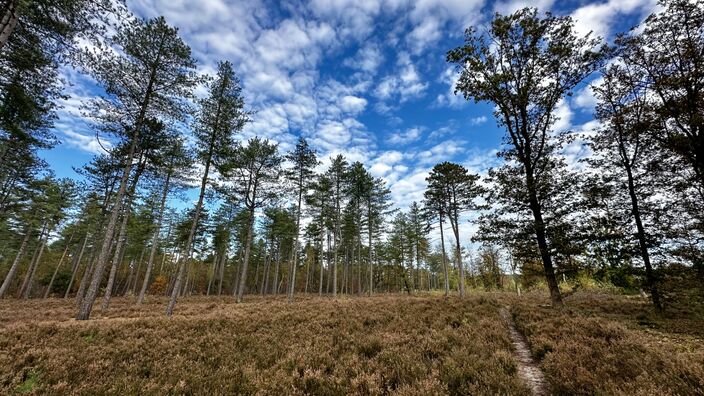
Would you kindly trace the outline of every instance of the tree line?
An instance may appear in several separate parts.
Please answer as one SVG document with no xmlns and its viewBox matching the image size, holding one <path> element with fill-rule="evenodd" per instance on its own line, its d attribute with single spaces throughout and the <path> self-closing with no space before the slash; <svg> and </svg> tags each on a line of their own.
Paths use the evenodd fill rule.
<svg viewBox="0 0 704 396">
<path fill-rule="evenodd" d="M 388 185 L 361 164 L 337 155 L 323 168 L 318 154 L 302 136 L 291 151 L 283 154 L 276 143 L 257 137 L 243 139 L 241 131 L 257 115 L 249 111 L 234 65 L 226 59 L 217 64 L 215 76 L 202 75 L 188 45 L 163 17 L 144 19 L 131 15 L 122 2 L 73 0 L 4 1 L 0 2 L 0 229 L 0 295 L 20 298 L 51 297 L 75 298 L 78 319 L 88 319 L 99 296 L 101 310 L 108 310 L 112 295 L 131 295 L 139 305 L 150 295 L 170 295 L 166 313 L 171 316 L 180 296 L 232 294 L 238 303 L 247 295 L 285 294 L 291 302 L 297 293 L 370 295 L 375 292 L 457 291 L 463 297 L 469 287 L 499 288 L 510 278 L 516 290 L 539 279 L 547 285 L 554 306 L 563 304 L 559 281 L 585 275 L 624 287 L 643 287 L 658 310 L 664 305 L 659 286 L 667 269 L 680 265 L 704 276 L 704 5 L 694 0 L 662 1 L 662 9 L 608 45 L 600 37 L 578 35 L 572 19 L 527 8 L 508 15 L 496 14 L 486 29 L 468 28 L 462 45 L 447 52 L 447 59 L 460 73 L 455 92 L 469 100 L 492 103 L 497 124 L 505 130 L 500 164 L 482 177 L 453 162 L 440 162 L 429 172 L 424 199 L 401 211 L 394 207 Z M 58 143 L 53 130 L 66 82 L 59 78 L 61 67 L 71 67 L 97 81 L 101 91 L 82 106 L 105 152 L 76 170 L 81 180 L 58 179 L 38 153 Z M 556 129 L 558 107 L 590 79 L 596 102 L 595 123 L 582 133 Z M 471 236 L 462 233 L 469 215 L 479 230 Z M 197 189 L 197 202 L 180 209 L 191 190 Z M 570 155 L 575 146 L 589 150 L 576 161 Z M 197 87 L 205 87 L 205 95 L 195 96 Z"/>
</svg>

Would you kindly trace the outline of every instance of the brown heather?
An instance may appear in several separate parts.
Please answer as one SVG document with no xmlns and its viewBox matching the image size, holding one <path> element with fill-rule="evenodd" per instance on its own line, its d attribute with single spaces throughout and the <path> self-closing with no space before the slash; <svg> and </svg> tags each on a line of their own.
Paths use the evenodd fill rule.
<svg viewBox="0 0 704 396">
<path fill-rule="evenodd" d="M 107 316 L 79 322 L 73 320 L 74 306 L 62 300 L 0 301 L 0 394 L 24 392 L 38 394 L 308 394 L 321 395 L 366 394 L 430 395 L 437 394 L 529 394 L 528 389 L 518 378 L 509 335 L 498 314 L 499 305 L 494 297 L 473 296 L 464 300 L 427 297 L 378 296 L 370 298 L 344 298 L 336 301 L 324 298 L 302 298 L 290 305 L 280 298 L 256 299 L 237 305 L 231 298 L 193 297 L 184 299 L 172 318 L 162 316 L 166 302 L 163 298 L 152 298 L 139 308 L 128 298 L 114 298 Z"/>
<path fill-rule="evenodd" d="M 670 306 L 664 315 L 654 313 L 647 302 L 637 297 L 578 292 L 565 299 L 566 307 L 560 311 L 547 307 L 547 295 L 528 294 L 519 299 L 509 293 L 472 293 L 464 300 L 424 296 L 384 295 L 333 299 L 304 297 L 289 305 L 283 297 L 252 297 L 244 304 L 235 304 L 231 297 L 186 297 L 172 318 L 163 317 L 166 299 L 152 297 L 139 308 L 129 298 L 115 298 L 108 314 L 89 321 L 73 321 L 74 305 L 63 300 L 0 300 L 0 394 L 178 394 L 345 395 L 530 394 L 519 378 L 508 331 L 498 312 L 501 307 L 510 306 L 517 328 L 524 333 L 554 395 L 594 394 L 687 395 L 704 394 L 704 348 L 701 337 L 704 320 L 696 311 L 687 313 Z"/>
<path fill-rule="evenodd" d="M 526 337 L 534 357 L 538 360 L 554 395 L 704 395 L 704 314 L 671 305 L 663 314 L 656 314 L 649 302 L 637 297 L 581 292 L 565 299 L 566 307 L 560 310 L 550 308 L 546 297 L 530 295 L 521 300 L 513 299 L 512 312 L 517 327 Z"/>
</svg>

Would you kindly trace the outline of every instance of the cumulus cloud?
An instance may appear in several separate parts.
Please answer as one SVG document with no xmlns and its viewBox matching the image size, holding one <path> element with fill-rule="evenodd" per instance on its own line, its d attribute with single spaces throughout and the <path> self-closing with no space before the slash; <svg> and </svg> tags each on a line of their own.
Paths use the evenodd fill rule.
<svg viewBox="0 0 704 396">
<path fill-rule="evenodd" d="M 481 115 L 483 116 L 472 117 L 469 122 L 469 125 L 474 126 L 482 125 L 488 121 L 488 118 L 489 117 Z"/>
<path fill-rule="evenodd" d="M 447 92 L 438 95 L 435 100 L 435 104 L 439 107 L 459 108 L 466 104 L 467 102 L 461 94 L 455 94 L 455 88 L 461 74 L 453 67 L 449 67 L 444 70 L 439 79 L 441 83 L 447 85 Z"/>
<path fill-rule="evenodd" d="M 64 129 L 60 132 L 64 135 L 62 142 L 68 146 L 74 148 L 93 154 L 104 154 L 108 150 L 112 148 L 110 141 L 104 140 L 99 141 L 95 135 L 86 135 L 70 130 Z"/>
<path fill-rule="evenodd" d="M 509 1 L 501 1 L 497 2 L 494 6 L 494 11 L 504 15 L 507 15 L 526 7 L 533 7 L 538 9 L 539 11 L 544 12 L 549 11 L 553 4 L 555 0 L 535 0 L 530 2 L 523 0 L 513 0 Z"/>
<path fill-rule="evenodd" d="M 385 105 L 384 101 L 392 99 L 398 100 L 399 103 L 403 103 L 412 99 L 420 97 L 428 87 L 428 83 L 422 80 L 408 53 L 403 52 L 398 55 L 397 65 L 400 72 L 399 74 L 388 75 L 381 80 L 374 93 L 375 96 L 382 101 L 382 105 L 376 109 L 384 109 L 383 105 Z"/>
<path fill-rule="evenodd" d="M 346 95 L 341 98 L 339 104 L 340 108 L 344 111 L 350 113 L 354 113 L 354 114 L 362 112 L 365 108 L 367 104 L 367 100 L 359 97 L 350 95 Z"/>
<path fill-rule="evenodd" d="M 594 3 L 585 5 L 575 10 L 571 15 L 575 20 L 575 28 L 580 35 L 585 35 L 591 32 L 596 36 L 604 38 L 608 38 L 614 33 L 612 28 L 617 20 L 628 14 L 637 14 L 642 17 L 651 13 L 657 8 L 657 0 L 632 0 L 628 1 L 618 0 L 610 0 L 602 3 Z"/>
<path fill-rule="evenodd" d="M 422 135 L 422 131 L 419 127 L 415 127 L 404 131 L 394 133 L 389 136 L 388 141 L 391 144 L 400 144 L 402 145 L 417 141 Z"/>
<path fill-rule="evenodd" d="M 369 73 L 375 73 L 384 60 L 384 56 L 378 44 L 372 43 L 364 46 L 358 50 L 354 57 L 346 59 L 343 64 L 349 67 Z"/>
</svg>

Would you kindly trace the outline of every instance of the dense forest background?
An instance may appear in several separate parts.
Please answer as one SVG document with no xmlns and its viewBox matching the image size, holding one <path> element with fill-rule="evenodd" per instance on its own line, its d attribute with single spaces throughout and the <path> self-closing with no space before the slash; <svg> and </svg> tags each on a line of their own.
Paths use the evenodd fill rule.
<svg viewBox="0 0 704 396">
<path fill-rule="evenodd" d="M 138 305 L 149 295 L 171 295 L 166 314 L 171 315 L 179 296 L 194 294 L 233 294 L 239 303 L 249 294 L 286 294 L 291 301 L 297 293 L 344 294 L 432 291 L 467 293 L 468 289 L 549 290 L 553 305 L 561 305 L 563 292 L 596 285 L 647 295 L 658 310 L 680 291 L 693 291 L 700 297 L 704 270 L 704 3 L 694 0 L 665 0 L 660 11 L 607 45 L 600 37 L 577 35 L 572 19 L 527 8 L 508 15 L 496 15 L 487 28 L 468 28 L 463 46 L 447 51 L 447 61 L 457 67 L 456 93 L 468 100 L 491 103 L 497 123 L 506 130 L 499 165 L 482 178 L 456 163 L 442 162 L 433 167 L 423 200 L 402 211 L 396 208 L 384 180 L 373 176 L 366 165 L 336 155 L 324 169 L 316 152 L 302 136 L 292 152 L 282 152 L 275 142 L 260 138 L 242 139 L 241 129 L 259 115 L 249 110 L 234 65 L 223 59 L 213 76 L 202 76 L 188 46 L 164 18 L 142 19 L 131 14 L 124 4 L 108 0 L 0 1 L 0 263 L 0 297 L 33 298 L 75 298 L 78 319 L 88 319 L 96 300 L 105 311 L 114 295 L 132 295 Z M 58 143 L 52 130 L 67 81 L 59 79 L 59 68 L 67 64 L 98 82 L 105 92 L 82 105 L 98 136 L 109 136 L 115 144 L 79 169 L 77 179 L 59 179 L 37 153 Z M 595 128 L 580 133 L 554 131 L 557 104 L 584 80 L 595 75 L 601 76 L 592 87 L 598 101 Z M 589 155 L 570 165 L 564 148 L 576 141 L 588 147 Z M 461 223 L 470 212 L 480 229 L 475 235 L 462 235 Z M 185 210 L 176 210 L 188 189 L 198 189 L 197 199 Z M 437 247 L 430 242 L 435 234 L 440 236 Z"/>
</svg>

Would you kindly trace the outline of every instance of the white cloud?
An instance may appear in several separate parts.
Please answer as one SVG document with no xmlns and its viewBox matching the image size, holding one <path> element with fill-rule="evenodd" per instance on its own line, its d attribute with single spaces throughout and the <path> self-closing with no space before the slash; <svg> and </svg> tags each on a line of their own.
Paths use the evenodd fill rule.
<svg viewBox="0 0 704 396">
<path fill-rule="evenodd" d="M 387 141 L 391 144 L 398 144 L 402 145 L 410 143 L 416 141 L 421 137 L 422 131 L 420 128 L 416 127 L 404 131 L 391 134 Z"/>
<path fill-rule="evenodd" d="M 649 14 L 655 10 L 657 6 L 657 1 L 653 0 L 610 0 L 606 2 L 586 5 L 575 10 L 571 15 L 575 20 L 575 29 L 581 36 L 593 31 L 593 35 L 608 38 L 614 33 L 612 29 L 616 21 L 623 17 L 623 15 L 636 13 L 643 17 Z"/>
<path fill-rule="evenodd" d="M 398 55 L 397 64 L 401 70 L 399 75 L 389 75 L 383 78 L 374 92 L 375 96 L 383 101 L 394 98 L 398 98 L 399 103 L 403 103 L 409 100 L 420 97 L 424 93 L 428 86 L 427 82 L 422 81 L 415 66 L 412 62 L 408 53 L 402 52 Z"/>
<path fill-rule="evenodd" d="M 342 110 L 346 112 L 355 114 L 362 112 L 365 108 L 367 104 L 367 100 L 366 99 L 350 95 L 346 95 L 341 98 L 339 105 Z"/>
<path fill-rule="evenodd" d="M 512 0 L 510 1 L 501 1 L 496 3 L 494 7 L 494 11 L 499 13 L 503 15 L 507 15 L 526 7 L 532 7 L 536 8 L 541 12 L 551 11 L 550 10 L 555 0 L 535 0 L 530 2 L 523 0 Z"/>
<path fill-rule="evenodd" d="M 370 73 L 375 73 L 384 60 L 384 56 L 381 50 L 377 44 L 371 43 L 373 44 L 368 44 L 358 50 L 356 54 L 353 58 L 349 58 L 344 61 L 344 65 Z"/>
<path fill-rule="evenodd" d="M 573 112 L 568 104 L 565 100 L 560 100 L 557 104 L 556 108 L 553 112 L 553 118 L 555 121 L 551 128 L 552 132 L 560 132 L 568 130 L 571 126 Z"/>
<path fill-rule="evenodd" d="M 436 106 L 441 107 L 460 108 L 467 103 L 464 97 L 460 94 L 455 94 L 455 88 L 461 74 L 453 67 L 448 67 L 443 72 L 440 77 L 439 81 L 448 86 L 447 92 L 440 94 L 436 97 L 435 104 Z"/>
<path fill-rule="evenodd" d="M 104 151 L 112 148 L 112 144 L 107 140 L 101 139 L 99 142 L 95 135 L 86 135 L 69 130 L 62 130 L 61 132 L 65 137 L 62 141 L 68 146 L 74 148 L 93 154 L 107 153 Z"/>
<path fill-rule="evenodd" d="M 483 116 L 479 116 L 471 118 L 469 122 L 469 125 L 474 126 L 482 125 L 488 121 L 488 119 L 487 117 L 482 115 Z"/>
</svg>

